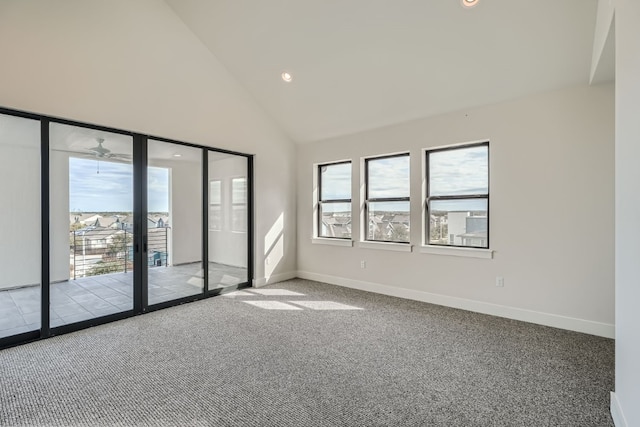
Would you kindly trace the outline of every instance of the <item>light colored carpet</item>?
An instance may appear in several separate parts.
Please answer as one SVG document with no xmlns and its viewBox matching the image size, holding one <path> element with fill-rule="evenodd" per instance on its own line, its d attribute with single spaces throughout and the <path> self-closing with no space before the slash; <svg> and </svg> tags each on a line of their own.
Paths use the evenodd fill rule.
<svg viewBox="0 0 640 427">
<path fill-rule="evenodd" d="M 7 426 L 484 426 L 613 426 L 608 412 L 609 394 L 614 385 L 614 344 L 612 340 L 297 279 L 261 288 L 244 290 L 232 296 L 220 296 L 33 343 L 0 351 L 0 425 Z"/>
</svg>

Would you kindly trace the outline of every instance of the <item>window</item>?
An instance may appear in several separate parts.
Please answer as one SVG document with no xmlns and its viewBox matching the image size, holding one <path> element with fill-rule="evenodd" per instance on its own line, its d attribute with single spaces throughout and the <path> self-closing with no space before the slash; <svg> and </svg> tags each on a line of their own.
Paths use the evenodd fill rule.
<svg viewBox="0 0 640 427">
<path fill-rule="evenodd" d="M 222 230 L 222 211 L 221 207 L 222 197 L 222 180 L 210 180 L 210 189 L 209 200 L 210 206 L 209 215 L 209 228 L 212 230 Z"/>
<path fill-rule="evenodd" d="M 243 232 L 247 232 L 247 181 L 245 177 L 241 177 L 239 178 L 233 178 L 231 182 L 232 186 L 232 222 L 231 227 L 232 231 Z"/>
<path fill-rule="evenodd" d="M 351 239 L 352 235 L 351 196 L 351 161 L 346 162 L 318 165 L 318 215 L 317 219 L 318 225 L 318 237 Z"/>
<path fill-rule="evenodd" d="M 408 153 L 405 154 L 365 159 L 365 178 L 366 194 L 365 208 L 366 240 L 405 243 L 410 242 L 410 158 Z"/>
<path fill-rule="evenodd" d="M 427 214 L 426 219 L 426 242 L 431 245 L 485 248 L 489 248 L 489 223 L 488 219 L 489 195 L 489 142 L 483 143 L 426 151 L 427 188 L 426 201 Z"/>
</svg>

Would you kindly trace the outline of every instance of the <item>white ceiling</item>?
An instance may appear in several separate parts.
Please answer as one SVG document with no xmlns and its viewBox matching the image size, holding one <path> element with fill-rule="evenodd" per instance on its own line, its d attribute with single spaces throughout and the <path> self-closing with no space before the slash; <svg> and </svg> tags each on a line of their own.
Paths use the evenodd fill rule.
<svg viewBox="0 0 640 427">
<path fill-rule="evenodd" d="M 597 0 L 483 0 L 474 8 L 464 9 L 457 0 L 164 0 L 291 138 L 298 142 L 310 142 L 414 119 L 512 99 L 535 93 L 588 83 L 589 79 L 597 6 Z M 293 73 L 294 81 L 288 84 L 279 79 L 283 69 Z"/>
</svg>

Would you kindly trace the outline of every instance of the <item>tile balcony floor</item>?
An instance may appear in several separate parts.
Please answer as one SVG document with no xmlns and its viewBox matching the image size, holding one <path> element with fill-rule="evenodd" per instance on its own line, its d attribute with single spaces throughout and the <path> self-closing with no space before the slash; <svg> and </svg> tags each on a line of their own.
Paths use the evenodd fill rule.
<svg viewBox="0 0 640 427">
<path fill-rule="evenodd" d="M 50 289 L 50 310 L 51 328 L 133 309 L 133 272 L 127 273 L 116 273 L 87 277 L 51 284 Z M 41 291 L 39 285 L 22 288 L 0 291 L 0 338 L 40 329 L 40 297 Z M 149 305 L 202 293 L 203 273 L 201 262 L 179 266 L 161 267 L 149 267 L 148 300 Z M 222 288 L 246 282 L 247 269 L 213 263 L 209 263 L 210 288 Z"/>
</svg>

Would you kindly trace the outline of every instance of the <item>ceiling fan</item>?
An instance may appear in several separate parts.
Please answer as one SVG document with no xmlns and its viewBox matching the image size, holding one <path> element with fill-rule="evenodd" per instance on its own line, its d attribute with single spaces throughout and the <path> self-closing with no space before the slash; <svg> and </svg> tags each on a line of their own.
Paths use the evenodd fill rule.
<svg viewBox="0 0 640 427">
<path fill-rule="evenodd" d="M 105 141 L 104 138 L 96 138 L 98 145 L 94 147 L 86 149 L 96 157 L 102 159 L 118 159 L 127 160 L 131 159 L 131 155 L 127 154 L 122 154 L 114 153 L 103 145 Z"/>
<path fill-rule="evenodd" d="M 98 145 L 90 148 L 78 147 L 75 149 L 70 149 L 52 148 L 53 151 L 71 153 L 73 157 L 77 157 L 92 158 L 97 160 L 97 173 L 100 174 L 100 161 L 105 161 L 123 163 L 130 163 L 132 158 L 132 154 L 116 153 L 104 146 L 105 138 L 98 137 L 94 139 Z M 77 144 L 71 144 L 71 148 Z"/>
</svg>

